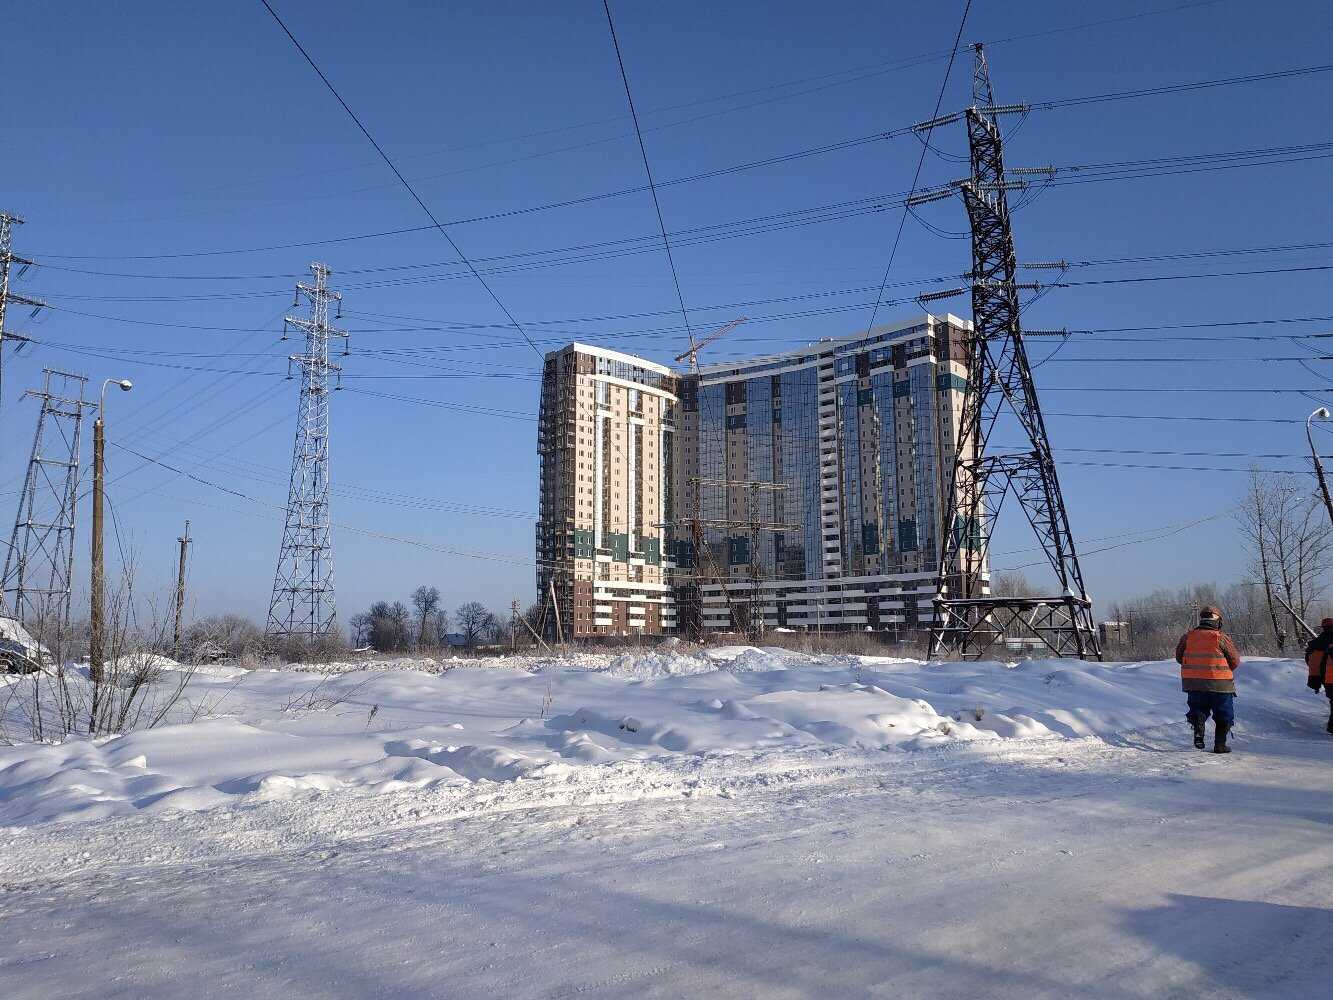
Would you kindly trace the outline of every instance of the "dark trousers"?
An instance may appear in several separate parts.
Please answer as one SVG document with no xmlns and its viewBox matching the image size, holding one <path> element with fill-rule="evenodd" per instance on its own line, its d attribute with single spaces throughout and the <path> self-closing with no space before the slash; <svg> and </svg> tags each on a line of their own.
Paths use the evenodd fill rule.
<svg viewBox="0 0 1333 1000">
<path fill-rule="evenodd" d="M 1234 693 L 1202 692 L 1187 692 L 1188 711 L 1187 718 L 1192 724 L 1198 718 L 1206 722 L 1210 714 L 1217 725 L 1230 728 L 1234 723 Z"/>
</svg>

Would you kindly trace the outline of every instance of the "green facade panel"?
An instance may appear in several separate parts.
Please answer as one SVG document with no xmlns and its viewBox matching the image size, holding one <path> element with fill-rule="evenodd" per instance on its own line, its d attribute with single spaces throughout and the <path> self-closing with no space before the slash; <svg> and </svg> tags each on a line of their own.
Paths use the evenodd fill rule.
<svg viewBox="0 0 1333 1000">
<path fill-rule="evenodd" d="M 629 554 L 629 537 L 627 533 L 606 533 L 604 537 L 605 547 L 610 550 L 613 560 L 620 562 L 628 562 Z"/>
<path fill-rule="evenodd" d="M 592 559 L 594 554 L 594 532 L 590 529 L 575 529 L 573 533 L 574 537 L 574 553 L 576 558 L 583 559 Z"/>
</svg>

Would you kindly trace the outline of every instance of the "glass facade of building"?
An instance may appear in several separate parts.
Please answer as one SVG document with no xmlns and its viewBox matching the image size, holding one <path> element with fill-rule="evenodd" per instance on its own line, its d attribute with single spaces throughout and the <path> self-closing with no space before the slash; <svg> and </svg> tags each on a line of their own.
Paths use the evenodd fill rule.
<svg viewBox="0 0 1333 1000">
<path fill-rule="evenodd" d="M 711 564 L 688 567 L 705 591 L 705 620 L 714 627 L 727 627 L 730 616 L 721 587 L 762 606 L 766 625 L 920 629 L 930 621 L 937 584 L 941 529 L 954 462 L 953 448 L 966 382 L 965 349 L 969 325 L 955 317 L 930 317 L 769 359 L 703 368 L 697 386 L 682 394 L 697 398 L 697 434 L 676 458 L 685 477 L 697 476 Z M 764 591 L 763 599 L 750 600 L 756 588 Z"/>
<path fill-rule="evenodd" d="M 707 628 L 735 628 L 738 601 L 769 626 L 918 630 L 930 622 L 938 583 L 939 548 L 966 377 L 967 322 L 952 316 L 925 318 L 872 330 L 869 335 L 822 342 L 789 354 L 702 368 L 698 376 L 663 374 L 664 368 L 611 352 L 588 348 L 587 414 L 579 408 L 576 421 L 593 420 L 575 441 L 589 453 L 568 455 L 566 469 L 605 468 L 606 475 L 588 476 L 592 562 L 574 567 L 603 573 L 603 523 L 628 521 L 630 559 L 660 542 L 661 581 L 672 590 L 677 608 L 693 607 Z M 623 439 L 631 488 L 613 497 L 607 482 L 620 482 L 607 464 L 620 462 Z M 546 423 L 561 417 L 544 394 L 541 441 L 562 440 Z M 544 463 L 543 514 L 560 506 Z M 703 526 L 704 552 L 694 553 L 690 527 L 696 512 Z M 657 484 L 651 498 L 639 494 L 639 482 Z M 663 632 L 675 627 L 674 612 L 661 618 Z M 538 554 L 548 558 L 560 547 L 548 543 Z M 611 570 L 626 557 L 612 550 Z M 577 472 L 573 493 L 586 489 Z"/>
</svg>

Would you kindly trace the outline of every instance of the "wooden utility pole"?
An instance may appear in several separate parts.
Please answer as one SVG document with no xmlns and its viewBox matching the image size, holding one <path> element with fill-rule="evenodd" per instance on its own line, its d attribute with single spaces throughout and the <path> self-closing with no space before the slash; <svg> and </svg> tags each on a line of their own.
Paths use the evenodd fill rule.
<svg viewBox="0 0 1333 1000">
<path fill-rule="evenodd" d="M 179 551 L 178 573 L 176 586 L 173 649 L 173 657 L 178 659 L 180 654 L 183 610 L 185 595 L 185 578 L 187 555 L 187 549 L 190 542 L 189 532 L 190 522 L 187 518 L 183 536 L 178 537 Z"/>
<path fill-rule="evenodd" d="M 89 648 L 89 676 L 94 685 L 93 714 L 96 719 L 98 707 L 98 687 L 101 683 L 105 649 L 104 617 L 105 577 L 103 537 L 105 465 L 105 398 L 107 386 L 115 384 L 123 391 L 130 391 L 134 384 L 128 379 L 107 379 L 102 384 L 94 429 L 94 459 L 91 558 L 90 633 Z"/>
</svg>

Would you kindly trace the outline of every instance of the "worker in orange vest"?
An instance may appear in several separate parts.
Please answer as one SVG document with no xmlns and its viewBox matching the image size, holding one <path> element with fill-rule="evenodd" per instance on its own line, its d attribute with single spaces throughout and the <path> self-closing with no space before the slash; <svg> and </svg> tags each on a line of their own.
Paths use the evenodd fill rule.
<svg viewBox="0 0 1333 1000">
<path fill-rule="evenodd" d="M 1231 753 L 1226 738 L 1234 723 L 1234 702 L 1235 694 L 1234 673 L 1241 661 L 1236 645 L 1222 630 L 1220 609 L 1205 606 L 1201 611 L 1199 625 L 1182 636 L 1177 646 L 1175 659 L 1181 666 L 1182 688 L 1187 694 L 1188 708 L 1187 719 L 1193 728 L 1194 746 L 1204 750 L 1206 722 L 1211 714 L 1215 724 L 1215 740 L 1213 752 L 1220 754 Z"/>
<path fill-rule="evenodd" d="M 1321 622 L 1321 633 L 1312 639 L 1306 650 L 1306 662 L 1308 670 L 1307 686 L 1317 693 L 1323 688 L 1330 701 L 1330 715 L 1327 727 L 1328 733 L 1333 734 L 1333 618 L 1324 618 Z"/>
</svg>

